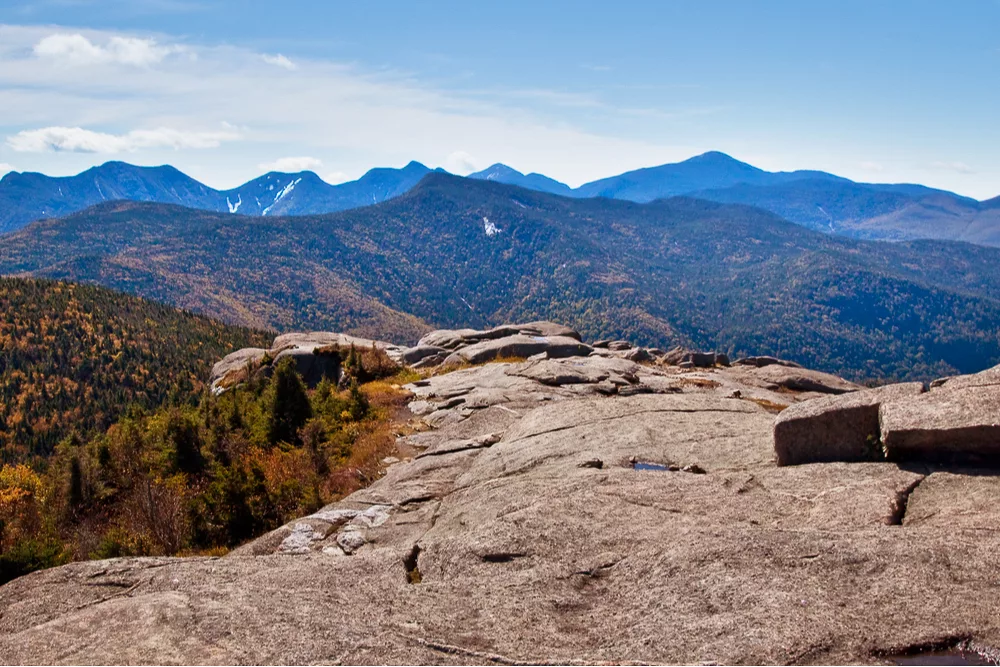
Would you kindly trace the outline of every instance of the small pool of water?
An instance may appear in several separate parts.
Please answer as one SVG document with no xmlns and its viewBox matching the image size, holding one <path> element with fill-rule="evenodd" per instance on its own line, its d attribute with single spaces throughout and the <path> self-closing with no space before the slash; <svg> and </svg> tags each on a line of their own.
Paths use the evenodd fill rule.
<svg viewBox="0 0 1000 667">
<path fill-rule="evenodd" d="M 636 462 L 632 465 L 635 470 L 655 471 L 669 471 L 672 469 L 666 465 L 648 462 Z"/>
</svg>

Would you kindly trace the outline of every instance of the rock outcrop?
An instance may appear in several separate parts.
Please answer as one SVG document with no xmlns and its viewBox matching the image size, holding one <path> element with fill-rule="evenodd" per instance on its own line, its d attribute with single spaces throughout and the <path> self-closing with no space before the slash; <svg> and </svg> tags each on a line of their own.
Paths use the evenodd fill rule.
<svg viewBox="0 0 1000 667">
<path fill-rule="evenodd" d="M 918 461 L 985 466 L 1000 466 L 1000 385 L 951 387 L 950 383 L 941 388 L 909 401 L 889 401 L 882 405 L 880 416 L 881 435 L 886 457 L 890 461 Z"/>
<path fill-rule="evenodd" d="M 858 461 L 874 427 L 888 447 L 896 435 L 951 422 L 933 415 L 961 392 L 979 392 L 979 385 L 955 390 L 906 385 L 871 392 L 836 377 L 776 362 L 694 368 L 619 358 L 634 348 L 615 345 L 560 358 L 547 357 L 441 369 L 412 383 L 409 421 L 394 462 L 374 484 L 219 558 L 125 559 L 77 563 L 29 575 L 0 588 L 0 652 L 4 662 L 459 663 L 883 663 L 919 647 L 1000 646 L 1000 629 L 995 610 L 1000 547 L 1000 485 L 989 469 L 946 468 L 926 462 Z M 432 333 L 400 356 L 416 365 L 431 356 L 413 349 L 434 347 L 452 354 L 487 341 L 526 336 L 576 339 L 565 332 L 512 326 L 501 335 L 464 330 Z M 909 458 L 927 449 L 898 440 Z M 894 405 L 925 415 L 920 421 Z"/>
<path fill-rule="evenodd" d="M 548 358 L 561 358 L 586 355 L 593 351 L 591 347 L 583 344 L 579 333 L 569 327 L 549 322 L 533 322 L 525 324 L 504 325 L 486 330 L 440 330 L 425 334 L 415 347 L 406 349 L 401 352 L 402 359 L 418 368 L 436 366 L 443 363 L 448 365 L 477 364 L 500 358 L 524 358 L 537 355 L 543 355 Z"/>
<path fill-rule="evenodd" d="M 246 381 L 254 374 L 261 371 L 263 363 L 277 362 L 286 357 L 294 360 L 297 370 L 307 384 L 313 387 L 325 377 L 338 382 L 340 375 L 340 363 L 338 358 L 324 352 L 330 348 L 348 349 L 352 346 L 359 349 L 379 347 L 394 361 L 403 361 L 403 348 L 394 344 L 330 332 L 311 332 L 282 334 L 276 337 L 268 350 L 249 348 L 236 351 L 228 355 L 214 365 L 210 377 L 210 383 L 213 393 L 217 394 Z"/>
<path fill-rule="evenodd" d="M 778 465 L 836 461 L 870 461 L 883 459 L 879 413 L 883 402 L 918 396 L 925 390 L 921 383 L 905 383 L 847 393 L 804 402 L 790 407 L 779 415 L 774 425 L 774 444 Z"/>
</svg>

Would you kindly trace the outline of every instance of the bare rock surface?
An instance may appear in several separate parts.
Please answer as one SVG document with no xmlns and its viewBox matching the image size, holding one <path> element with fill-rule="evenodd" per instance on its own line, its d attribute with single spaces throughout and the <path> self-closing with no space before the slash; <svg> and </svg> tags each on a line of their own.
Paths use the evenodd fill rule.
<svg viewBox="0 0 1000 667">
<path fill-rule="evenodd" d="M 960 382 L 956 385 L 949 384 L 912 400 L 898 400 L 882 404 L 880 415 L 882 438 L 886 456 L 891 461 L 913 460 L 948 463 L 962 463 L 992 466 L 1000 466 L 1000 384 L 972 385 Z"/>
<path fill-rule="evenodd" d="M 84 663 L 618 664 L 623 663 L 790 664 L 881 663 L 912 647 L 969 641 L 1000 647 L 1000 624 L 996 612 L 1000 559 L 1000 483 L 987 468 L 950 468 L 923 462 L 827 462 L 777 467 L 775 460 L 775 412 L 794 410 L 788 420 L 837 415 L 858 421 L 844 431 L 853 438 L 874 405 L 918 404 L 947 390 L 914 396 L 909 388 L 850 394 L 860 388 L 833 376 L 774 363 L 698 369 L 629 361 L 612 354 L 485 364 L 423 378 L 412 384 L 411 433 L 399 439 L 414 456 L 393 465 L 373 485 L 239 548 L 224 558 L 122 559 L 77 563 L 29 575 L 0 588 L 0 654 L 5 662 Z M 453 351 L 475 331 L 430 333 L 423 344 Z"/>
<path fill-rule="evenodd" d="M 918 396 L 924 392 L 922 383 L 904 383 L 869 389 L 802 402 L 788 408 L 778 416 L 774 426 L 774 444 L 778 465 L 836 461 L 862 461 L 882 458 L 879 410 L 884 402 Z"/>
<path fill-rule="evenodd" d="M 445 359 L 444 363 L 462 363 L 477 364 L 487 362 L 497 358 L 514 357 L 526 358 L 538 354 L 544 354 L 551 358 L 560 358 L 576 356 L 586 356 L 592 351 L 590 347 L 573 338 L 566 336 L 540 336 L 516 334 L 508 336 L 484 340 L 458 349 Z"/>
<path fill-rule="evenodd" d="M 931 383 L 931 389 L 945 388 L 950 389 L 957 389 L 1000 385 L 1000 366 L 996 366 L 977 373 L 966 375 L 942 378 Z"/>
<path fill-rule="evenodd" d="M 210 382 L 213 388 L 217 387 L 222 380 L 228 376 L 235 382 L 235 374 L 240 374 L 244 381 L 248 368 L 253 368 L 267 355 L 267 350 L 260 348 L 245 348 L 232 352 L 214 364 L 210 376 Z"/>
</svg>

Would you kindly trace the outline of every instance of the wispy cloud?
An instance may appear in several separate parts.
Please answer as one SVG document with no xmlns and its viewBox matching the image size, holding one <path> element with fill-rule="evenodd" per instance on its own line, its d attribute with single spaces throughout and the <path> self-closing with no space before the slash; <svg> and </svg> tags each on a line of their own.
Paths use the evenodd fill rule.
<svg viewBox="0 0 1000 667">
<path fill-rule="evenodd" d="M 162 62 L 167 56 L 184 50 L 178 46 L 160 46 L 155 40 L 132 37 L 112 36 L 103 44 L 96 43 L 81 34 L 58 33 L 45 37 L 35 44 L 33 51 L 36 57 L 53 60 L 63 64 L 79 66 L 114 63 L 124 65 L 146 67 Z"/>
<path fill-rule="evenodd" d="M 14 167 L 12 165 L 5 163 L 0 163 L 0 176 L 1 176 L 9 172 L 14 171 Z"/>
<path fill-rule="evenodd" d="M 291 173 L 317 169 L 323 166 L 322 160 L 312 157 L 302 156 L 304 157 L 288 157 L 280 158 L 271 162 L 260 163 L 258 166 L 262 171 L 273 171 Z"/>
<path fill-rule="evenodd" d="M 261 57 L 265 63 L 286 69 L 292 71 L 298 69 L 297 65 L 287 57 L 279 53 L 274 55 L 268 54 L 263 54 Z"/>
<path fill-rule="evenodd" d="M 162 35 L 134 35 L 84 29 L 0 25 L 0 135 L 9 138 L 0 148 L 0 160 L 12 162 L 2 150 L 61 156 L 28 160 L 22 167 L 63 172 L 86 162 L 65 157 L 76 153 L 138 153 L 137 161 L 170 162 L 217 186 L 229 186 L 258 175 L 257 164 L 273 162 L 275 156 L 309 156 L 322 162 L 324 173 L 361 174 L 373 165 L 400 166 L 413 159 L 461 173 L 495 162 L 522 164 L 577 184 L 617 171 L 689 157 L 703 146 L 665 145 L 645 136 L 634 126 L 635 140 L 603 132 L 600 118 L 622 118 L 628 111 L 609 105 L 593 95 L 568 91 L 529 90 L 512 96 L 501 90 L 478 92 L 432 85 L 409 72 L 365 68 L 361 65 L 283 54 L 296 68 L 262 66 L 263 58 L 277 55 L 229 45 L 205 45 Z M 575 121 L 574 108 L 587 110 L 588 126 Z M 69 59 L 86 64 L 86 72 L 69 65 Z M 186 151 L 215 147 L 191 157 Z"/>
<path fill-rule="evenodd" d="M 69 152 L 110 154 L 134 152 L 142 149 L 159 148 L 182 149 L 190 148 L 199 149 L 219 147 L 223 142 L 239 139 L 241 135 L 232 128 L 226 128 L 220 131 L 201 132 L 162 127 L 148 130 L 133 130 L 121 135 L 98 132 L 78 127 L 60 127 L 56 126 L 22 131 L 7 138 L 7 145 L 15 151 L 29 153 L 56 152 Z"/>
<path fill-rule="evenodd" d="M 446 157 L 444 164 L 444 168 L 450 172 L 462 175 L 466 175 L 477 170 L 479 162 L 471 155 L 464 151 L 454 151 Z"/>
<path fill-rule="evenodd" d="M 956 161 L 936 161 L 931 164 L 931 167 L 937 170 L 950 171 L 961 174 L 971 174 L 975 173 L 975 170 L 964 162 Z"/>
<path fill-rule="evenodd" d="M 880 163 L 872 161 L 862 161 L 859 165 L 860 168 L 866 172 L 879 173 L 883 172 L 886 168 Z"/>
</svg>

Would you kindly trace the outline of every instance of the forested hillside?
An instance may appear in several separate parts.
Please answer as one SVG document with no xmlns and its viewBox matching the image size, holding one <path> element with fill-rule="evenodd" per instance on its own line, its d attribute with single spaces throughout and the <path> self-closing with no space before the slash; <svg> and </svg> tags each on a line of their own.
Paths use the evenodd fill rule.
<svg viewBox="0 0 1000 667">
<path fill-rule="evenodd" d="M 268 343 L 273 334 L 225 324 L 171 307 L 95 286 L 19 278 L 0 278 L 0 462 L 23 461 L 51 454 L 56 443 L 72 433 L 84 436 L 102 432 L 130 409 L 154 409 L 165 403 L 180 405 L 194 401 L 206 385 L 212 363 L 234 349 Z"/>
<path fill-rule="evenodd" d="M 407 343 L 432 326 L 465 327 L 544 319 L 566 322 L 590 338 L 619 337 L 647 344 L 718 349 L 733 355 L 771 354 L 853 378 L 921 378 L 975 371 L 1000 362 L 1000 250 L 953 242 L 876 243 L 833 237 L 790 223 L 761 209 L 680 198 L 642 204 L 606 199 L 571 199 L 486 181 L 431 174 L 409 193 L 379 205 L 323 216 L 260 218 L 223 215 L 158 204 L 111 202 L 63 219 L 40 222 L 0 239 L 0 271 L 95 282 L 242 324 L 286 330 L 337 330 Z"/>
<path fill-rule="evenodd" d="M 62 439 L 48 458 L 0 466 L 0 584 L 28 572 L 76 559 L 204 553 L 218 554 L 314 510 L 373 481 L 381 472 L 380 461 L 396 448 L 390 424 L 406 395 L 394 383 L 414 379 L 406 374 L 385 382 L 398 368 L 380 350 L 325 350 L 325 354 L 340 354 L 344 377 L 325 379 L 313 390 L 306 389 L 290 359 L 274 364 L 273 372 L 216 397 L 205 390 L 194 400 L 153 410 L 132 409 L 108 429 L 84 437 L 75 432 Z M 158 384 L 190 399 L 187 377 L 164 375 Z"/>
</svg>

